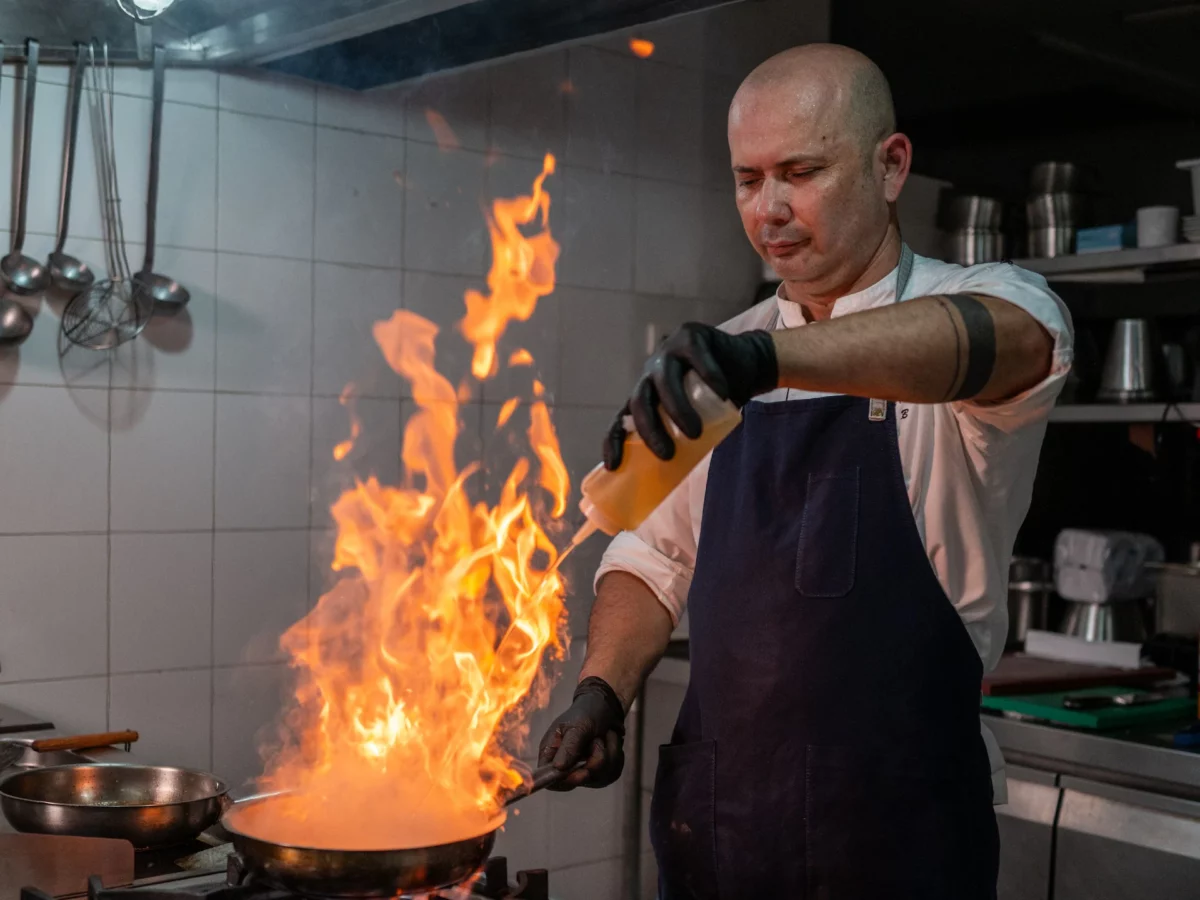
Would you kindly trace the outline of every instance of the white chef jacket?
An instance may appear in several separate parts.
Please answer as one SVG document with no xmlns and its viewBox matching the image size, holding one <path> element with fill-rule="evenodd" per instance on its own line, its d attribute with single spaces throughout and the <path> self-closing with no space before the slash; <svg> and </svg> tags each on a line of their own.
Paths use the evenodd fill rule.
<svg viewBox="0 0 1200 900">
<path fill-rule="evenodd" d="M 936 576 L 959 614 L 988 672 L 996 666 L 1008 635 L 1007 576 L 1015 536 L 1028 510 L 1038 458 L 1049 415 L 1074 357 L 1070 313 L 1041 276 L 1005 262 L 964 267 L 916 255 L 905 300 L 934 294 L 979 293 L 1011 302 L 1034 316 L 1054 339 L 1052 371 L 1042 382 L 1008 401 L 988 403 L 971 400 L 937 404 L 899 403 L 896 410 L 899 451 L 915 523 Z M 637 530 L 620 534 L 610 543 L 595 577 L 597 584 L 606 573 L 621 569 L 646 582 L 677 624 L 684 612 L 695 566 L 710 457 L 706 457 Z M 785 299 L 782 285 L 778 293 L 720 326 L 728 332 L 806 326 L 801 306 Z M 896 269 L 873 285 L 835 301 L 833 318 L 894 303 L 897 274 Z M 1006 801 L 1003 759 L 993 736 L 983 727 L 993 774 L 995 803 Z M 816 397 L 822 394 L 781 388 L 756 399 L 767 402 Z"/>
</svg>

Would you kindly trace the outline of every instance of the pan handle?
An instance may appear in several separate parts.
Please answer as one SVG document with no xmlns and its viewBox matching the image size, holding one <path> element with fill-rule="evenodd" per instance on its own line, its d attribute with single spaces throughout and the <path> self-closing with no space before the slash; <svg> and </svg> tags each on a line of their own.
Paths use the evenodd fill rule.
<svg viewBox="0 0 1200 900">
<path fill-rule="evenodd" d="M 552 765 L 546 765 L 536 769 L 517 787 L 503 799 L 503 805 L 507 806 L 534 793 L 552 785 L 560 781 L 573 772 L 586 767 L 587 761 L 585 760 L 580 762 L 570 770 L 563 771 Z"/>
<path fill-rule="evenodd" d="M 41 739 L 33 741 L 30 745 L 33 750 L 40 752 L 89 749 L 113 745 L 131 743 L 139 740 L 139 732 L 130 730 L 112 732 Z"/>
</svg>

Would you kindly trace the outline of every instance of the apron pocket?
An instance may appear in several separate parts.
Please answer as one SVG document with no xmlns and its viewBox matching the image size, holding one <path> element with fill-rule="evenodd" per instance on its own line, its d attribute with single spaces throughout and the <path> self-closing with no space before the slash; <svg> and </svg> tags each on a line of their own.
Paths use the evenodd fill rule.
<svg viewBox="0 0 1200 900">
<path fill-rule="evenodd" d="M 700 742 L 661 746 L 650 813 L 649 830 L 660 873 L 660 895 L 663 900 L 713 900 L 717 897 L 715 825 L 714 821 L 715 741 Z"/>
<path fill-rule="evenodd" d="M 806 754 L 806 807 L 807 897 L 817 900 L 986 900 L 995 897 L 999 850 L 997 826 L 991 803 L 990 779 L 977 772 L 966 775 L 961 760 L 898 759 L 884 752 L 865 753 L 842 747 L 808 746 Z"/>
<path fill-rule="evenodd" d="M 843 597 L 854 587 L 856 566 L 859 508 L 859 468 L 827 474 L 809 474 L 798 547 L 795 580 L 795 586 L 802 595 L 813 597 Z"/>
</svg>

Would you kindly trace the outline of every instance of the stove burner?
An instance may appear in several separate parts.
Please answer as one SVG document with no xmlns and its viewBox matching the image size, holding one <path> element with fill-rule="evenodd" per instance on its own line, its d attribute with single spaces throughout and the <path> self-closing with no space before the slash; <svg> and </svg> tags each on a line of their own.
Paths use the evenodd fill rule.
<svg viewBox="0 0 1200 900">
<path fill-rule="evenodd" d="M 305 900 L 300 896 L 256 880 L 237 854 L 230 854 L 225 881 L 171 888 L 170 883 L 159 883 L 152 886 L 105 889 L 99 877 L 89 878 L 88 900 Z M 540 869 L 519 871 L 515 883 L 509 883 L 507 858 L 493 857 L 487 861 L 484 871 L 467 896 L 472 900 L 549 900 L 547 871 Z M 23 888 L 19 900 L 55 900 L 52 896 L 35 888 Z M 431 895 L 425 900 L 453 900 L 443 895 Z"/>
</svg>

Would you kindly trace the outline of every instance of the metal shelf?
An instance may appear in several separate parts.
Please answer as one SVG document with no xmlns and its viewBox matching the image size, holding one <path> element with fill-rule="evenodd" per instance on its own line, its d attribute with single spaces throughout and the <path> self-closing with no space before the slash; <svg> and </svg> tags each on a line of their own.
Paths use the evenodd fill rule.
<svg viewBox="0 0 1200 900">
<path fill-rule="evenodd" d="M 1143 282 L 1148 270 L 1167 269 L 1191 269 L 1200 277 L 1200 243 L 1183 243 L 1163 247 L 1136 249 L 1126 249 L 1096 253 L 1074 254 L 1050 258 L 1032 258 L 1013 260 L 1016 265 L 1042 274 L 1050 281 L 1082 281 L 1100 283 Z"/>
<path fill-rule="evenodd" d="M 1050 413 L 1050 422 L 1081 423 L 1155 423 L 1164 420 L 1167 403 L 1119 404 L 1098 404 L 1068 404 L 1057 406 Z M 1171 405 L 1165 421 L 1200 421 L 1200 403 L 1180 403 Z"/>
</svg>

